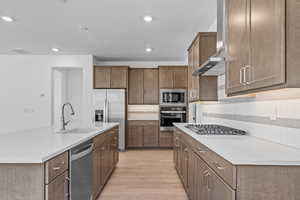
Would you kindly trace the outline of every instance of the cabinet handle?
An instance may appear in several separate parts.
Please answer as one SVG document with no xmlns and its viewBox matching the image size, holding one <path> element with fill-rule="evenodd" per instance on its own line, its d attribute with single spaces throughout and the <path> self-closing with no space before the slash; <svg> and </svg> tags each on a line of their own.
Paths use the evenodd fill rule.
<svg viewBox="0 0 300 200">
<path fill-rule="evenodd" d="M 197 148 L 198 152 L 201 153 L 206 153 L 207 151 L 200 148 Z"/>
<path fill-rule="evenodd" d="M 248 83 L 248 86 L 251 82 L 252 77 L 251 74 L 251 66 L 250 65 L 246 65 L 244 75 L 245 73 L 245 81 L 247 85 Z"/>
<path fill-rule="evenodd" d="M 245 68 L 242 67 L 240 70 L 240 84 L 243 84 L 243 72 L 241 71 Z"/>
<path fill-rule="evenodd" d="M 70 178 L 69 177 L 65 177 L 64 188 L 64 194 L 65 192 L 64 200 L 68 200 L 69 198 L 69 186 Z"/>
<path fill-rule="evenodd" d="M 52 169 L 55 171 L 57 171 L 61 169 L 61 167 L 53 167 Z"/>
<path fill-rule="evenodd" d="M 209 181 L 210 182 L 210 180 L 209 180 L 211 175 L 210 175 L 209 171 L 205 170 L 207 171 L 204 171 L 203 176 L 204 174 L 204 182 L 208 191 L 212 190 L 211 189 Z"/>
<path fill-rule="evenodd" d="M 217 169 L 221 171 L 224 170 L 225 170 L 226 167 L 224 167 L 220 165 L 218 164 L 220 163 L 214 162 L 213 163 Z"/>
</svg>

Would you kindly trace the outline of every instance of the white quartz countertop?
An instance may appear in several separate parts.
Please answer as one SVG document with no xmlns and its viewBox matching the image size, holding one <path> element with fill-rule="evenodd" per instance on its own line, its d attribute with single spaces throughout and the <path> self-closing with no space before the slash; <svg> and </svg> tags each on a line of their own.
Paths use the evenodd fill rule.
<svg viewBox="0 0 300 200">
<path fill-rule="evenodd" d="M 52 130 L 52 128 L 44 128 L 36 129 L 28 131 L 21 131 L 13 133 L 5 134 L 0 134 L 0 164 L 7 163 L 42 163 L 90 139 L 114 127 L 120 125 L 117 123 L 105 123 L 100 126 L 93 128 L 92 132 L 84 133 L 75 133 L 59 134 Z"/>
<path fill-rule="evenodd" d="M 195 139 L 234 165 L 264 165 L 287 166 L 300 166 L 300 149 L 295 148 L 275 143 L 269 141 L 246 135 L 242 136 L 214 135 L 198 135 L 184 126 L 188 124 L 176 123 L 175 126 Z"/>
</svg>

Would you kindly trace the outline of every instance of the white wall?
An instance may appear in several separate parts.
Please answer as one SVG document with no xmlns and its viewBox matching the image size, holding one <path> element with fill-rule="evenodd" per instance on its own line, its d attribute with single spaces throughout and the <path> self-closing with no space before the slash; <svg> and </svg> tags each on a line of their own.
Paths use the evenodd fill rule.
<svg viewBox="0 0 300 200">
<path fill-rule="evenodd" d="M 279 143 L 295 147 L 300 148 L 300 89 L 279 90 L 260 93 L 253 95 L 240 97 L 228 98 L 225 97 L 225 91 L 224 86 L 225 82 L 224 75 L 219 77 L 218 83 L 219 87 L 219 95 L 220 101 L 212 103 L 204 102 L 197 104 L 198 116 L 198 123 L 214 123 L 233 127 L 245 130 L 251 135 L 268 140 Z"/>
<path fill-rule="evenodd" d="M 83 104 L 84 106 L 82 115 L 84 124 L 90 125 L 91 121 L 91 111 L 93 80 L 93 57 L 90 55 L 70 55 L 66 56 L 36 55 L 0 55 L 0 120 L 1 124 L 0 129 L 0 133 L 4 133 L 28 129 L 51 126 L 51 72 L 53 67 L 78 67 L 83 69 Z"/>
</svg>

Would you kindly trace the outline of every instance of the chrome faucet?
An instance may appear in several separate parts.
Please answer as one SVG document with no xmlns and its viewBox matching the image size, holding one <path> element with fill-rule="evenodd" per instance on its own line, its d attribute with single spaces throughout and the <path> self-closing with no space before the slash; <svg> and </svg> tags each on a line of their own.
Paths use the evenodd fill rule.
<svg viewBox="0 0 300 200">
<path fill-rule="evenodd" d="M 66 121 L 65 120 L 65 108 L 68 104 L 70 106 L 71 110 L 71 115 L 75 115 L 75 113 L 72 105 L 70 104 L 72 103 L 66 102 L 68 103 L 64 103 L 62 107 L 62 129 L 60 130 L 64 131 L 66 130 L 66 126 L 70 123 L 70 120 Z"/>
</svg>

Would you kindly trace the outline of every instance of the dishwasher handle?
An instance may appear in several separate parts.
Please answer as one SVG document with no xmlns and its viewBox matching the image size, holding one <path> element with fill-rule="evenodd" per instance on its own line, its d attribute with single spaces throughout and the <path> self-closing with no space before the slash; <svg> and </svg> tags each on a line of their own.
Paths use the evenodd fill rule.
<svg viewBox="0 0 300 200">
<path fill-rule="evenodd" d="M 93 143 L 88 145 L 87 145 L 80 149 L 75 151 L 74 154 L 71 155 L 71 160 L 74 161 L 79 159 L 89 154 L 93 151 L 94 144 Z"/>
</svg>

